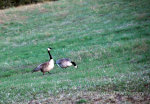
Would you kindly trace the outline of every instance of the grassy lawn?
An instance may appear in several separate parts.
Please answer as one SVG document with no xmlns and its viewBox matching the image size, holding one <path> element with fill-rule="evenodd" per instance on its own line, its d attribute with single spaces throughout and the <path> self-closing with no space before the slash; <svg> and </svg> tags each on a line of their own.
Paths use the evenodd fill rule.
<svg viewBox="0 0 150 104">
<path fill-rule="evenodd" d="M 31 103 L 29 104 L 40 103 L 68 104 L 95 103 L 146 103 L 150 102 L 150 5 L 150 0 L 61 0 L 54 2 L 48 2 L 41 4 L 22 6 L 16 8 L 12 8 L 0 11 L 0 104 L 8 104 L 12 103 L 16 104 L 24 103 L 22 104 Z M 40 64 L 50 59 L 47 52 L 47 47 L 55 48 L 50 52 L 55 60 L 65 57 L 70 58 L 78 64 L 78 69 L 71 67 L 66 69 L 62 69 L 57 66 L 51 71 L 52 75 L 47 73 L 44 77 L 41 72 L 31 73 L 32 69 L 33 69 Z"/>
</svg>

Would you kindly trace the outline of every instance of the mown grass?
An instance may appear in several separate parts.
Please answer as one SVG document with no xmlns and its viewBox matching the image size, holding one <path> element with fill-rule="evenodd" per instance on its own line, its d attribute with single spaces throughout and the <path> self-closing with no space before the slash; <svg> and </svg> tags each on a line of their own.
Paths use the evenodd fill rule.
<svg viewBox="0 0 150 104">
<path fill-rule="evenodd" d="M 49 97 L 66 94 L 72 95 L 76 92 L 81 92 L 85 93 L 89 92 L 109 93 L 114 92 L 135 94 L 141 92 L 147 95 L 150 91 L 150 17 L 150 0 L 119 0 L 121 1 L 113 0 L 61 0 L 56 2 L 49 2 L 41 4 L 18 7 L 0 11 L 0 48 L 1 46 L 0 55 L 0 103 L 34 103 L 33 100 L 40 102 L 48 99 L 55 103 L 55 99 L 49 99 Z M 55 60 L 65 57 L 71 58 L 73 60 L 78 64 L 79 68 L 77 69 L 71 67 L 63 70 L 55 66 L 50 75 L 48 73 L 44 76 L 40 73 L 31 73 L 31 70 L 39 64 L 48 60 L 47 47 L 51 47 L 55 48 L 51 52 Z M 90 100 L 81 96 L 81 98 L 73 99 L 75 103 L 89 102 Z M 135 103 L 127 99 L 126 102 Z M 57 103 L 62 101 L 59 98 Z M 101 99 L 99 102 L 103 102 Z M 79 95 L 77 94 L 73 96 Z"/>
</svg>

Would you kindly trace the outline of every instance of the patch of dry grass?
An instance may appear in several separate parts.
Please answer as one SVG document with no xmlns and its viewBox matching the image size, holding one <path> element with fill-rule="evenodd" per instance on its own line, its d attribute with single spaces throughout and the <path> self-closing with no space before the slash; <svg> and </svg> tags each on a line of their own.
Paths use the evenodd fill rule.
<svg viewBox="0 0 150 104">
<path fill-rule="evenodd" d="M 52 96 L 52 95 L 48 98 L 44 99 L 40 99 L 40 98 L 36 100 L 32 100 L 27 103 L 30 104 L 48 104 L 46 103 L 57 104 L 59 103 L 64 104 L 84 104 L 82 103 L 91 104 L 97 104 L 101 103 L 104 104 L 109 103 L 113 104 L 128 103 L 145 104 L 149 103 L 150 101 L 150 94 L 145 94 L 141 92 L 142 93 L 138 92 L 140 93 L 136 92 L 133 94 L 129 94 L 122 92 L 124 93 L 118 92 L 100 92 L 84 91 L 85 92 L 81 91 L 74 92 L 76 91 L 68 93 L 61 93 L 55 96 Z M 84 101 L 83 103 L 81 102 Z"/>
<path fill-rule="evenodd" d="M 0 13 L 0 24 L 8 23 L 12 21 L 16 22 L 17 21 L 25 21 L 28 17 L 27 16 L 23 16 L 16 14 L 11 13 L 7 13 L 6 10 L 1 10 Z M 1 27 L 4 28 L 6 28 L 6 26 Z"/>
</svg>

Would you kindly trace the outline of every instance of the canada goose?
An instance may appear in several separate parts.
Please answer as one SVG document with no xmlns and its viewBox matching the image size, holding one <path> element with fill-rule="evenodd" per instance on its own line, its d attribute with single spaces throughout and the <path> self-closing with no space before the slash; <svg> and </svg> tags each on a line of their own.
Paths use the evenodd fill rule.
<svg viewBox="0 0 150 104">
<path fill-rule="evenodd" d="M 49 61 L 41 64 L 39 66 L 32 70 L 32 72 L 36 72 L 39 71 L 43 72 L 43 76 L 45 73 L 46 72 L 50 73 L 48 72 L 54 68 L 54 61 L 50 53 L 50 50 L 53 48 L 48 48 L 48 50 L 47 48 L 50 59 Z"/>
<path fill-rule="evenodd" d="M 63 58 L 58 60 L 57 59 L 56 63 L 59 67 L 64 68 L 66 68 L 70 66 L 74 65 L 75 68 L 77 68 L 77 67 L 76 63 L 67 58 Z"/>
</svg>

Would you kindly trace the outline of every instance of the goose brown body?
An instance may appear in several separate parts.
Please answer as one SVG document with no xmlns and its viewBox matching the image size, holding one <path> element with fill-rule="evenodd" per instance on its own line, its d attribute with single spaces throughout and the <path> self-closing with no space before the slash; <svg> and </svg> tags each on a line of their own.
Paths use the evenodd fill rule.
<svg viewBox="0 0 150 104">
<path fill-rule="evenodd" d="M 64 68 L 70 67 L 70 66 L 74 65 L 76 69 L 77 67 L 76 63 L 67 58 L 63 58 L 58 60 L 57 59 L 56 63 L 59 67 Z"/>
<path fill-rule="evenodd" d="M 48 48 L 48 52 L 50 57 L 50 60 L 46 62 L 39 65 L 39 66 L 32 70 L 32 72 L 36 72 L 39 71 L 43 72 L 43 76 L 44 75 L 46 71 L 47 72 L 50 73 L 48 72 L 54 68 L 54 61 L 49 51 L 50 51 L 50 48 Z"/>
</svg>

